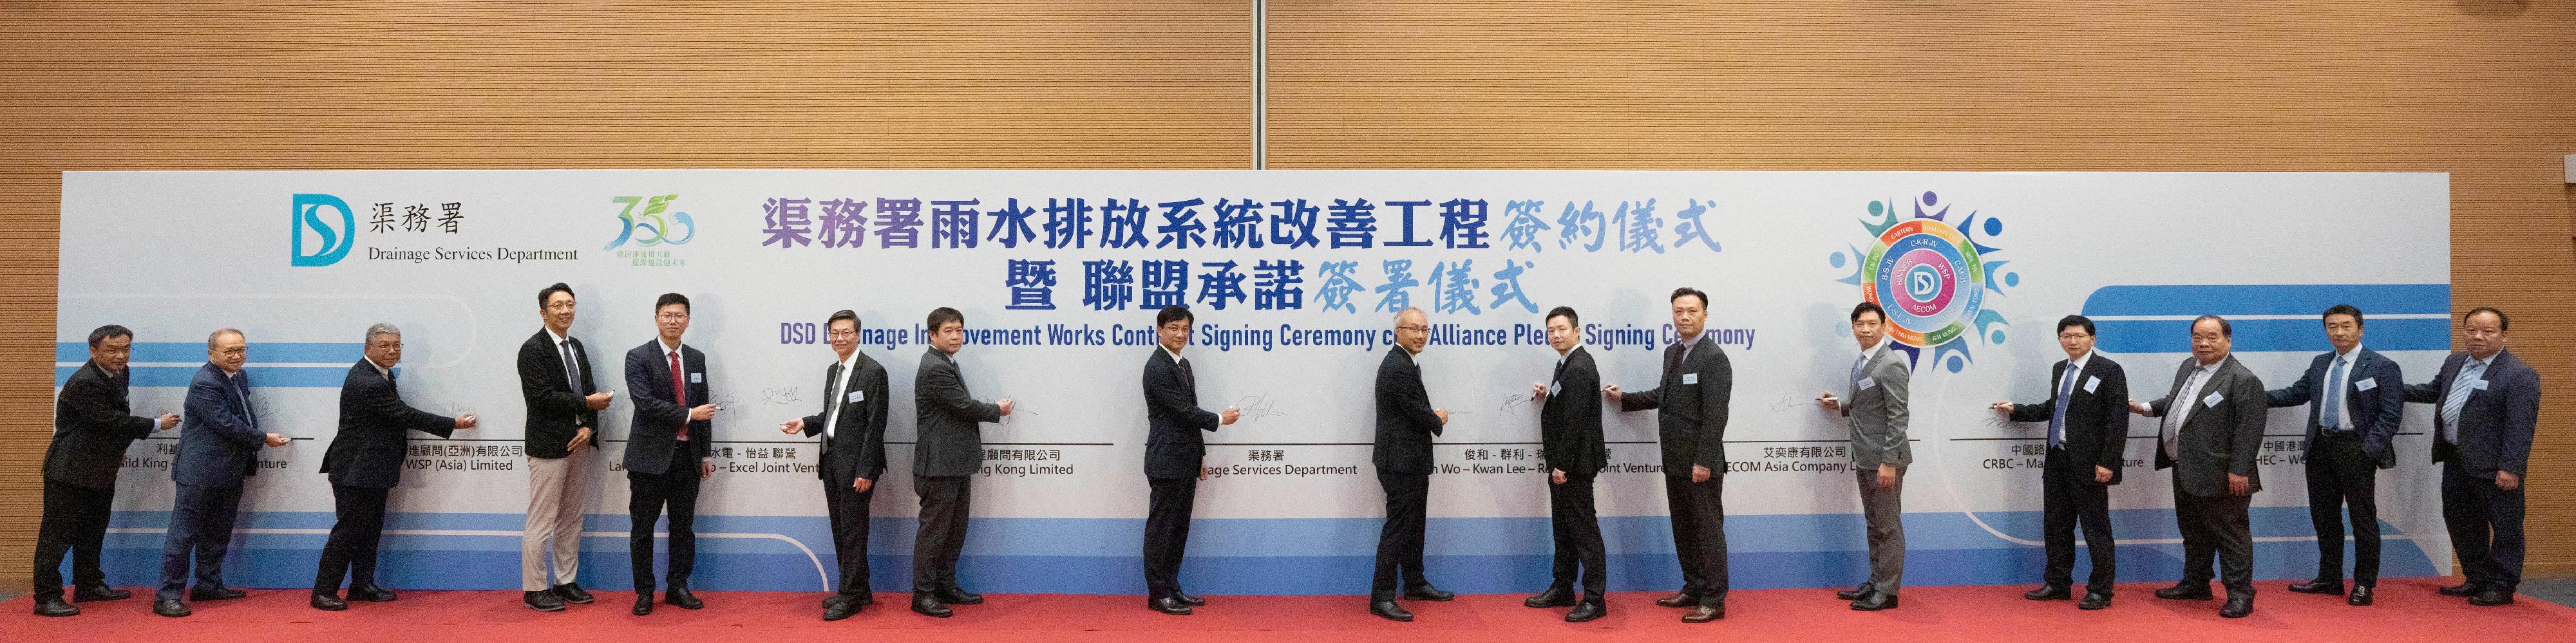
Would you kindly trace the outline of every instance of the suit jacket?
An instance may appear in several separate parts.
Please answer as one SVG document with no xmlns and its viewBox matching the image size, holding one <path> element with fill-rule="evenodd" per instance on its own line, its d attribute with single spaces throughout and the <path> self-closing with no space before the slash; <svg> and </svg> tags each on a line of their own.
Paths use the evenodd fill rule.
<svg viewBox="0 0 2576 643">
<path fill-rule="evenodd" d="M 349 370 L 339 394 L 338 432 L 324 455 L 321 470 L 334 485 L 386 489 L 397 486 L 409 439 L 407 431 L 416 430 L 444 438 L 453 434 L 455 419 L 411 408 L 399 396 L 395 380 L 382 373 L 364 357 Z"/>
<path fill-rule="evenodd" d="M 1001 421 L 999 406 L 973 399 L 952 356 L 933 347 L 926 349 L 917 369 L 915 386 L 917 426 L 914 472 L 917 476 L 948 477 L 974 475 L 983 457 L 980 440 L 980 423 Z"/>
<path fill-rule="evenodd" d="M 2160 423 L 2155 469 L 2179 467 L 2176 478 L 2184 491 L 2198 497 L 2221 497 L 2227 493 L 2227 473 L 2248 477 L 2248 496 L 2262 488 L 2255 460 L 2268 416 L 2268 397 L 2259 378 L 2231 355 L 2223 360 L 2201 386 L 2193 400 L 2175 400 L 2197 366 L 2197 357 L 2186 357 L 2178 369 L 2168 396 L 2150 403 L 2151 416 L 2161 418 L 2176 404 L 2192 405 L 2177 437 L 2180 463 L 2165 455 L 2161 441 Z"/>
<path fill-rule="evenodd" d="M 2497 470 L 2524 475 L 2536 425 L 2542 388 L 2537 372 L 2507 350 L 2498 352 L 2480 378 L 2487 384 L 2483 389 L 2472 389 L 2459 414 L 2456 444 L 2441 438 L 2445 424 L 2438 409 L 2455 385 L 2475 386 L 2475 382 L 2461 383 L 2457 376 L 2469 359 L 2466 353 L 2450 354 L 2433 382 L 2407 387 L 2406 401 L 2435 405 L 2436 440 L 2431 454 L 2433 463 L 2456 462 L 2472 475 L 2491 479 Z"/>
<path fill-rule="evenodd" d="M 2367 347 L 2360 349 L 2354 364 L 2346 364 L 2347 383 L 2342 393 L 2351 415 L 2345 419 L 2361 437 L 2364 452 L 2374 460 L 2378 468 L 2392 468 L 2396 462 L 2391 443 L 2401 424 L 2406 387 L 2398 364 Z M 2321 415 L 2312 401 L 2322 404 L 2332 364 L 2338 353 L 2328 352 L 2315 357 L 2304 375 L 2289 387 L 2268 392 L 2270 407 L 2311 405 L 2303 444 L 2312 443 L 2322 431 Z"/>
<path fill-rule="evenodd" d="M 247 370 L 228 378 L 218 366 L 208 363 L 193 376 L 185 398 L 178 454 L 170 471 L 174 482 L 213 488 L 231 488 L 240 486 L 245 478 L 255 474 L 256 456 L 265 443 L 266 431 L 261 430 L 247 401 L 250 384 Z"/>
<path fill-rule="evenodd" d="M 1442 423 L 1428 400 L 1419 369 L 1411 353 L 1399 346 L 1390 350 L 1377 372 L 1374 390 L 1376 421 L 1372 462 L 1381 473 L 1428 474 L 1432 472 L 1432 438 L 1442 432 Z"/>
<path fill-rule="evenodd" d="M 704 354 L 683 342 L 680 348 L 686 400 L 674 400 L 668 354 L 657 337 L 627 352 L 625 362 L 625 378 L 633 407 L 629 429 L 628 444 L 621 464 L 627 471 L 655 475 L 669 473 L 674 462 L 707 459 L 713 439 L 711 420 L 689 420 L 690 408 L 710 403 Z M 683 442 L 677 440 L 679 428 L 688 427 L 690 440 Z"/>
<path fill-rule="evenodd" d="M 1569 479 L 1591 479 L 1606 465 L 1607 456 L 1603 426 L 1603 404 L 1596 396 L 1601 385 L 1594 359 L 1584 347 L 1578 345 L 1565 354 L 1563 365 L 1550 376 L 1553 391 L 1539 409 L 1540 432 L 1548 468 L 1564 471 Z"/>
<path fill-rule="evenodd" d="M 597 411 L 589 408 L 585 402 L 586 396 L 596 392 L 591 365 L 586 349 L 577 338 L 567 338 L 579 372 L 580 390 L 575 390 L 565 372 L 561 355 L 549 331 L 541 329 L 520 347 L 517 359 L 517 369 L 526 410 L 524 449 L 528 457 L 561 458 L 569 455 L 568 445 L 582 427 L 593 428 L 590 446 L 598 445 Z"/>
<path fill-rule="evenodd" d="M 150 435 L 159 420 L 131 415 L 127 394 L 131 368 L 111 377 L 93 361 L 86 363 L 68 378 L 57 398 L 54 436 L 45 456 L 43 471 L 46 479 L 82 487 L 112 490 L 125 458 L 125 451 L 132 441 Z"/>
<path fill-rule="evenodd" d="M 1621 401 L 1622 411 L 1659 409 L 1659 437 L 1662 447 L 1662 465 L 1666 475 L 1689 476 L 1693 465 L 1708 467 L 1713 476 L 1723 474 L 1726 465 L 1722 439 L 1728 420 L 1732 373 L 1730 360 L 1707 333 L 1689 343 L 1690 349 L 1678 368 L 1665 367 L 1656 390 L 1623 393 Z M 1674 354 L 1685 349 L 1681 342 L 1664 348 L 1664 361 L 1669 365 Z"/>
<path fill-rule="evenodd" d="M 2096 483 L 2092 469 L 2082 466 L 2072 467 L 2067 473 L 2071 482 L 2116 485 L 2122 481 L 2124 465 L 2123 457 L 2130 421 L 2128 403 L 2130 396 L 2123 367 L 2097 351 L 2090 355 L 2077 377 L 2061 428 L 2061 448 L 2076 462 L 2109 469 L 2112 474 L 2108 483 Z M 2048 400 L 2039 404 L 2015 404 L 2009 418 L 2016 422 L 2046 423 L 2054 414 L 2068 360 L 2060 360 L 2052 368 L 2050 379 L 2051 393 Z"/>
<path fill-rule="evenodd" d="M 1144 472 L 1149 478 L 1166 479 L 1194 478 L 1200 473 L 1205 453 L 1202 433 L 1219 430 L 1221 418 L 1218 414 L 1198 408 L 1194 377 L 1185 377 L 1169 352 L 1158 345 L 1152 351 L 1143 369 L 1142 389 L 1148 414 L 1148 436 L 1144 461 Z"/>
<path fill-rule="evenodd" d="M 818 477 L 840 488 L 850 488 L 856 479 L 878 480 L 885 468 L 884 435 L 890 411 L 887 374 L 882 365 L 861 351 L 853 354 L 851 373 L 835 374 L 839 361 L 826 367 L 822 410 L 804 419 L 804 436 L 823 436 L 830 411 L 837 406 L 839 410 L 838 425 L 832 428 L 832 435 L 823 441 Z M 834 398 L 834 391 L 840 390 L 842 377 L 855 378 Z"/>
<path fill-rule="evenodd" d="M 1873 471 L 1885 463 L 1903 467 L 1911 463 L 1910 443 L 1908 437 L 1910 390 L 1910 365 L 1906 356 L 1890 347 L 1882 346 L 1859 370 L 1859 376 L 1850 381 L 1841 413 L 1848 418 L 1852 459 L 1856 467 Z M 1860 385 L 1865 380 L 1871 384 L 1865 388 Z M 1881 338 L 1882 345 L 1890 340 Z"/>
</svg>

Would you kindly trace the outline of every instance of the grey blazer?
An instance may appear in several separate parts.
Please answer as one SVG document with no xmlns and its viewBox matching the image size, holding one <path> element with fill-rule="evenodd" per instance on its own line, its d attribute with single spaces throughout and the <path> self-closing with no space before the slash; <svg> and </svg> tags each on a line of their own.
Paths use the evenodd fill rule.
<svg viewBox="0 0 2576 643">
<path fill-rule="evenodd" d="M 2150 417 L 2162 418 L 2180 405 L 2192 406 L 2177 436 L 2178 461 L 2165 455 L 2161 442 L 2161 418 L 2156 425 L 2158 438 L 2155 455 L 2155 469 L 2177 468 L 2176 483 L 2183 491 L 2198 497 L 2225 497 L 2228 473 L 2248 477 L 2248 496 L 2262 488 L 2256 461 L 2268 414 L 2268 394 L 2260 379 L 2231 355 L 2223 360 L 2199 389 L 2195 399 L 2174 399 L 2197 367 L 2196 358 L 2186 357 L 2179 366 L 2167 396 L 2149 404 Z"/>
<path fill-rule="evenodd" d="M 1876 470 L 1882 463 L 1905 467 L 1912 461 L 1908 438 L 1910 385 L 1910 367 L 1907 356 L 1889 347 L 1879 350 L 1847 384 L 1849 391 L 1842 404 L 1842 413 L 1847 416 L 1851 439 L 1851 455 L 1856 467 Z M 1865 379 L 1871 385 L 1865 388 L 1860 385 Z"/>
</svg>

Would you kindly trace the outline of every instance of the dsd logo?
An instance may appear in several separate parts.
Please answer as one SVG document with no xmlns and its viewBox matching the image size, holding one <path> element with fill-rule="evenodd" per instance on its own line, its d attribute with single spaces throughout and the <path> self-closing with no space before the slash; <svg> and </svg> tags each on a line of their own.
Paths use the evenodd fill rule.
<svg viewBox="0 0 2576 643">
<path fill-rule="evenodd" d="M 678 198 L 676 194 L 646 197 L 640 196 L 624 196 L 612 198 L 611 202 L 625 204 L 617 216 L 621 223 L 620 233 L 602 250 L 614 250 L 631 242 L 640 248 L 666 244 L 671 245 L 682 245 L 694 237 L 694 224 L 688 212 L 669 212 L 670 203 Z M 636 210 L 639 204 L 643 205 L 641 213 Z"/>
<path fill-rule="evenodd" d="M 290 265 L 300 267 L 328 266 L 337 263 L 352 250 L 356 230 L 354 210 L 343 200 L 328 194 L 293 194 L 291 200 Z M 308 238 L 315 241 L 313 253 L 306 252 Z M 336 210 L 336 218 L 326 218 L 325 209 Z"/>
<path fill-rule="evenodd" d="M 1969 339 L 1972 334 L 1993 345 L 2005 342 L 2003 315 L 1985 307 L 1985 293 L 2019 285 L 2018 274 L 2003 273 L 1999 284 L 1993 272 L 2007 262 L 1984 260 L 2000 249 L 1978 243 L 1970 234 L 1980 230 L 1988 238 L 2000 235 L 2003 223 L 1990 216 L 1979 222 L 1977 213 L 1971 211 L 1956 228 L 1945 221 L 1949 209 L 1934 192 L 1925 192 L 1913 205 L 1913 216 L 1900 222 L 1897 209 L 1880 200 L 1869 203 L 1864 227 L 1874 238 L 1870 249 L 1833 253 L 1830 265 L 1853 268 L 1852 274 L 1839 282 L 1859 286 L 1864 298 L 1886 309 L 1889 335 L 1901 349 L 1919 358 L 1921 348 L 1934 349 L 1934 363 L 1955 374 L 1970 362 Z"/>
</svg>

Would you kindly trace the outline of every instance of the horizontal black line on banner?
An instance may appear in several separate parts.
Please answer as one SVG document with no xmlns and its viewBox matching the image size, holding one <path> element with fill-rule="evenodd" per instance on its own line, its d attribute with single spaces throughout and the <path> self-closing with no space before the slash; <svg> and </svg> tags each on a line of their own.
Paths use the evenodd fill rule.
<svg viewBox="0 0 2576 643">
<path fill-rule="evenodd" d="M 181 438 L 174 436 L 162 437 L 158 436 L 149 436 L 139 439 L 146 440 L 177 440 Z M 319 438 L 303 437 L 288 437 L 289 440 L 298 441 L 315 440 Z"/>
<path fill-rule="evenodd" d="M 526 438 L 490 439 L 450 438 L 411 438 L 415 441 L 432 442 L 445 441 L 468 442 L 524 442 Z"/>
<path fill-rule="evenodd" d="M 1065 443 L 1043 442 L 982 442 L 981 446 L 1115 446 L 1117 443 Z M 884 444 L 893 445 L 916 445 L 916 441 L 888 441 Z"/>
<path fill-rule="evenodd" d="M 1205 446 L 1365 446 L 1374 445 L 1374 442 L 1343 442 L 1339 443 L 1206 443 Z"/>
</svg>

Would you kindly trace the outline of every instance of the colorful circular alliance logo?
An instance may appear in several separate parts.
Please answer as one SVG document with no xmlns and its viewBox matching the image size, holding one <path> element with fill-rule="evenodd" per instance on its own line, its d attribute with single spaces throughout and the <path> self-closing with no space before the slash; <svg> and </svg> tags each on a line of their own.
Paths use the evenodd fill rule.
<svg viewBox="0 0 2576 643">
<path fill-rule="evenodd" d="M 2004 287 L 2018 286 L 2019 275 L 2005 272 L 1999 284 L 1992 273 L 2007 262 L 1984 260 L 2000 249 L 1979 243 L 1972 235 L 1980 231 L 1987 239 L 2002 234 L 2002 221 L 1970 212 L 1956 228 L 1945 220 L 1950 210 L 1934 192 L 1924 192 L 1913 205 L 1913 216 L 1900 222 L 1898 211 L 1883 200 L 1870 202 L 1864 226 L 1874 237 L 1871 249 L 1834 253 L 1830 262 L 1836 268 L 1849 267 L 1853 272 L 1840 282 L 1861 287 L 1863 299 L 1880 305 L 1886 312 L 1888 337 L 1912 354 L 1924 348 L 1934 349 L 1935 363 L 1953 373 L 1961 371 L 1969 361 L 1968 346 L 1970 337 L 1983 338 L 1987 344 L 2001 344 L 2005 338 L 2003 316 L 1985 306 L 1988 290 L 2000 294 Z"/>
</svg>

